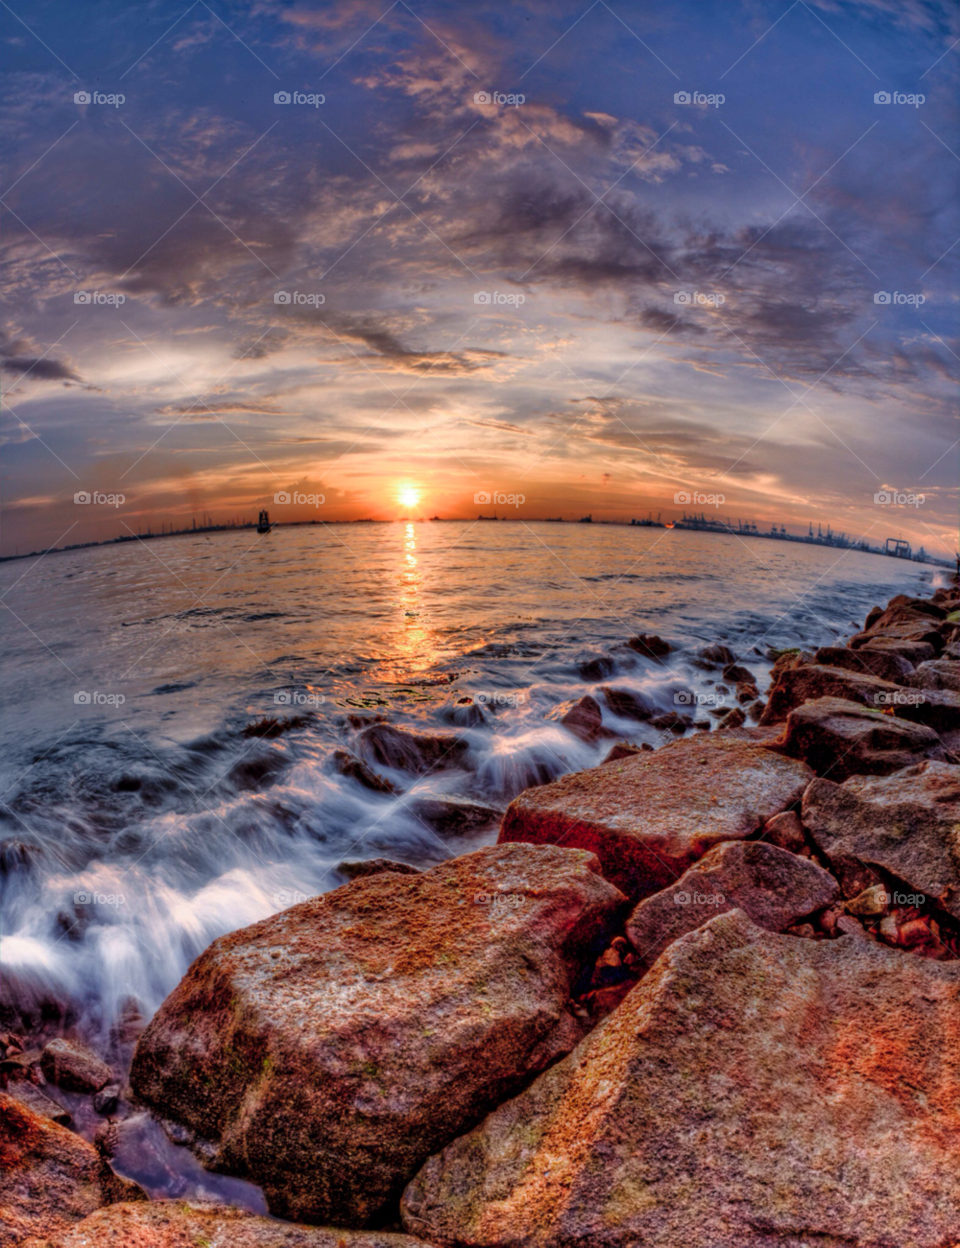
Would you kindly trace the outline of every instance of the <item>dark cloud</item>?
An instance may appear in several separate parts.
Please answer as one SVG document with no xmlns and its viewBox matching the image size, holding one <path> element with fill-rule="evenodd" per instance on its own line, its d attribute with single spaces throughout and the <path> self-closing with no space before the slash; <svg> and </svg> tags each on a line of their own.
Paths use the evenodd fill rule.
<svg viewBox="0 0 960 1248">
<path fill-rule="evenodd" d="M 5 372 L 16 374 L 19 380 L 46 380 L 55 381 L 60 380 L 81 381 L 80 375 L 63 362 L 50 358 L 12 357 L 3 360 L 0 366 Z"/>
</svg>

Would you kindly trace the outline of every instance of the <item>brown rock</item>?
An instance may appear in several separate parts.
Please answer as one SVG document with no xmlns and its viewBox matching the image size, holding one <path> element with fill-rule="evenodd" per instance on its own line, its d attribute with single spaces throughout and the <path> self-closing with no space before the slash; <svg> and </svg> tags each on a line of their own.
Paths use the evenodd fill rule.
<svg viewBox="0 0 960 1248">
<path fill-rule="evenodd" d="M 754 675 L 750 670 L 736 663 L 732 663 L 725 666 L 722 674 L 724 679 L 736 684 L 742 683 L 751 684 L 755 684 L 756 679 Z"/>
<path fill-rule="evenodd" d="M 604 759 L 602 765 L 620 761 L 633 756 L 641 752 L 641 748 L 628 742 L 618 741 L 611 748 Z"/>
<path fill-rule="evenodd" d="M 782 670 L 776 683 L 769 692 L 768 702 L 761 723 L 772 724 L 784 721 L 791 710 L 807 702 L 826 697 L 839 698 L 871 706 L 885 705 L 882 697 L 895 694 L 900 687 L 867 673 L 812 664 Z"/>
<path fill-rule="evenodd" d="M 877 637 L 871 639 L 859 648 L 874 653 L 894 653 L 915 665 L 935 658 L 936 652 L 934 645 L 924 642 L 914 642 L 898 640 L 894 638 Z"/>
<path fill-rule="evenodd" d="M 554 720 L 562 724 L 572 733 L 583 741 L 591 742 L 597 739 L 603 732 L 601 707 L 594 697 L 587 695 L 577 700 L 568 701 L 554 708 L 547 716 L 547 720 Z"/>
<path fill-rule="evenodd" d="M 462 836 L 499 823 L 504 811 L 466 798 L 445 794 L 431 794 L 411 799 L 406 809 L 441 837 Z"/>
<path fill-rule="evenodd" d="M 878 650 L 868 647 L 855 650 L 845 646 L 830 646 L 818 649 L 815 656 L 818 664 L 828 667 L 844 669 L 871 675 L 898 685 L 910 684 L 909 678 L 914 670 L 913 664 L 900 654 L 891 650 Z"/>
<path fill-rule="evenodd" d="M 960 693 L 947 689 L 900 690 L 891 701 L 897 717 L 913 722 L 925 724 L 940 734 L 948 733 L 960 728 Z"/>
<path fill-rule="evenodd" d="M 24 1248 L 431 1248 L 424 1241 L 407 1235 L 384 1232 L 359 1232 L 284 1223 L 247 1213 L 237 1208 L 185 1201 L 160 1201 L 147 1203 L 121 1203 L 96 1212 L 77 1225 L 52 1238 L 39 1241 Z"/>
<path fill-rule="evenodd" d="M 33 1113 L 50 1119 L 61 1126 L 70 1126 L 73 1120 L 71 1113 L 60 1104 L 49 1097 L 36 1085 L 28 1079 L 18 1078 L 10 1081 L 6 1089 L 8 1095 L 31 1110 Z"/>
<path fill-rule="evenodd" d="M 862 868 L 885 871 L 903 881 L 911 891 L 935 900 L 943 894 L 940 905 L 960 920 L 960 766 L 937 762 L 923 762 L 884 778 L 859 776 L 839 784 L 821 779 L 811 784 L 803 798 L 803 821 L 815 843 L 845 882 L 864 878 Z"/>
<path fill-rule="evenodd" d="M 662 951 L 680 937 L 720 914 L 740 908 L 759 926 L 779 932 L 840 898 L 838 881 L 810 860 L 762 842 L 732 842 L 718 845 L 691 867 L 675 885 L 640 902 L 627 921 L 626 932 L 644 967 L 652 966 Z"/>
<path fill-rule="evenodd" d="M 419 874 L 419 869 L 407 864 L 383 858 L 376 858 L 368 860 L 346 860 L 337 864 L 336 870 L 350 881 L 387 872 L 391 872 L 399 874 Z"/>
<path fill-rule="evenodd" d="M 216 1166 L 262 1185 L 272 1213 L 281 1216 L 362 1226 L 388 1217 L 406 1182 L 426 1157 L 468 1127 L 578 1041 L 584 1024 L 568 1009 L 575 979 L 606 945 L 624 898 L 596 873 L 593 856 L 571 849 L 509 845 L 457 857 L 415 876 L 383 874 L 353 882 L 214 942 L 194 964 L 144 1032 L 134 1058 L 130 1081 L 138 1096 L 162 1115 L 217 1143 Z"/>
<path fill-rule="evenodd" d="M 642 720 L 650 719 L 654 714 L 656 709 L 650 701 L 640 693 L 630 689 L 601 686 L 600 690 L 612 712 L 620 717 Z"/>
<path fill-rule="evenodd" d="M 803 759 L 818 773 L 839 782 L 854 774 L 886 775 L 927 758 L 943 761 L 945 754 L 938 735 L 932 730 L 840 698 L 826 697 L 807 703 L 790 712 L 782 749 L 791 757 Z"/>
<path fill-rule="evenodd" d="M 718 730 L 728 730 L 741 728 L 746 723 L 746 713 L 743 708 L 738 706 L 731 709 L 723 716 L 717 726 Z"/>
<path fill-rule="evenodd" d="M 960 693 L 960 664 L 953 660 L 941 658 L 937 660 L 921 663 L 902 683 L 915 688 L 927 690 L 951 690 Z"/>
<path fill-rule="evenodd" d="M 645 657 L 659 659 L 670 653 L 672 648 L 670 644 L 656 635 L 648 634 L 641 634 L 636 637 L 630 638 L 627 643 L 631 648 Z"/>
<path fill-rule="evenodd" d="M 47 1043 L 42 1052 L 40 1065 L 44 1075 L 48 1081 L 68 1090 L 80 1092 L 97 1092 L 114 1078 L 111 1068 L 86 1046 L 78 1041 L 56 1038 Z"/>
<path fill-rule="evenodd" d="M 807 848 L 802 823 L 795 811 L 786 811 L 777 815 L 765 824 L 761 834 L 761 840 L 795 854 L 801 853 Z"/>
<path fill-rule="evenodd" d="M 617 1009 L 570 1055 L 426 1164 L 403 1195 L 405 1228 L 440 1243 L 468 1248 L 639 1248 L 813 1248 L 941 1248 L 956 1241 L 960 1203 L 960 1111 L 951 1074 L 960 1060 L 960 965 L 907 957 L 864 938 L 817 942 L 765 932 L 738 912 L 719 917 L 672 945 Z"/>
<path fill-rule="evenodd" d="M 369 766 L 356 756 L 345 750 L 337 749 L 333 753 L 334 766 L 338 773 L 356 780 L 365 787 L 375 792 L 393 793 L 396 789 L 391 782 L 377 775 Z"/>
<path fill-rule="evenodd" d="M 459 766 L 467 747 L 466 740 L 452 734 L 432 734 L 418 733 L 384 723 L 377 723 L 363 729 L 357 740 L 362 752 L 368 755 L 377 764 L 417 774 Z"/>
<path fill-rule="evenodd" d="M 654 752 L 644 752 L 614 768 L 600 766 L 521 793 L 508 808 L 500 831 L 500 842 L 520 841 L 577 846 L 598 854 L 604 875 L 631 898 L 641 898 L 669 886 L 713 845 L 724 840 L 744 839 L 760 829 L 767 820 L 799 799 L 812 774 L 807 768 L 750 742 L 733 739 L 731 732 L 688 737 Z"/>
<path fill-rule="evenodd" d="M 0 1241 L 4 1246 L 21 1244 L 28 1236 L 49 1236 L 86 1217 L 104 1202 L 98 1179 L 100 1161 L 94 1148 L 82 1138 L 5 1093 L 0 1092 Z"/>
<path fill-rule="evenodd" d="M 888 610 L 897 607 L 909 607 L 912 611 L 928 615 L 938 620 L 944 620 L 948 613 L 948 608 L 930 599 L 917 598 L 902 594 L 896 596 L 890 600 L 887 606 Z"/>
</svg>

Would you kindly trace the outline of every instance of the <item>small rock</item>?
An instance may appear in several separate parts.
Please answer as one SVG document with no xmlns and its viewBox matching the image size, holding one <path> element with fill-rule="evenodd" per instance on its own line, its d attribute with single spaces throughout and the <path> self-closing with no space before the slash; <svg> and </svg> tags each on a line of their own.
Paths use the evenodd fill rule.
<svg viewBox="0 0 960 1248">
<path fill-rule="evenodd" d="M 699 656 L 709 664 L 722 665 L 734 664 L 737 658 L 729 648 L 721 644 L 711 644 L 700 649 Z"/>
<path fill-rule="evenodd" d="M 650 634 L 641 634 L 636 637 L 630 638 L 627 643 L 633 650 L 647 658 L 659 659 L 670 653 L 672 648 L 670 644 L 656 635 Z"/>
<path fill-rule="evenodd" d="M 503 810 L 457 796 L 441 794 L 431 794 L 413 798 L 406 807 L 413 815 L 441 836 L 462 836 L 499 823 Z"/>
<path fill-rule="evenodd" d="M 417 733 L 384 723 L 378 723 L 363 729 L 358 738 L 361 750 L 366 753 L 379 765 L 418 774 L 459 766 L 468 746 L 466 740 L 455 735 Z"/>
<path fill-rule="evenodd" d="M 636 691 L 624 688 L 616 688 L 609 686 L 601 686 L 600 690 L 613 713 L 624 718 L 639 720 L 647 720 L 651 718 L 657 708 L 643 695 Z"/>
<path fill-rule="evenodd" d="M 578 664 L 578 671 L 580 676 L 584 681 L 595 682 L 606 679 L 613 674 L 616 669 L 615 660 L 610 656 L 602 653 L 589 656 L 580 660 Z"/>
<path fill-rule="evenodd" d="M 419 869 L 404 863 L 377 857 L 369 860 L 345 860 L 337 864 L 336 871 L 343 875 L 349 880 L 354 880 L 386 872 L 391 872 L 399 874 L 420 874 Z"/>
<path fill-rule="evenodd" d="M 693 724 L 692 717 L 686 714 L 677 712 L 668 712 L 662 715 L 656 716 L 650 721 L 652 726 L 659 731 L 670 730 L 680 735 Z"/>
<path fill-rule="evenodd" d="M 885 885 L 881 884 L 876 884 L 865 889 L 846 903 L 846 908 L 849 913 L 858 917 L 876 917 L 887 913 L 889 909 L 890 895 Z"/>
<path fill-rule="evenodd" d="M 589 694 L 577 700 L 567 701 L 551 710 L 546 718 L 560 723 L 581 740 L 591 742 L 603 734 L 602 713 L 599 703 Z"/>
<path fill-rule="evenodd" d="M 739 728 L 746 722 L 746 714 L 742 707 L 736 707 L 729 710 L 720 721 L 718 725 L 718 730 L 734 729 Z"/>
<path fill-rule="evenodd" d="M 95 1111 L 102 1115 L 114 1114 L 118 1106 L 122 1087 L 117 1083 L 112 1083 L 103 1088 L 94 1095 L 93 1102 Z"/>
<path fill-rule="evenodd" d="M 795 854 L 801 854 L 807 847 L 801 820 L 795 811 L 789 810 L 775 816 L 765 824 L 760 837 L 761 840 Z"/>
<path fill-rule="evenodd" d="M 618 741 L 611 748 L 604 759 L 601 765 L 619 761 L 633 756 L 641 752 L 641 748 L 631 743 Z"/>
<path fill-rule="evenodd" d="M 48 1118 L 62 1126 L 69 1127 L 73 1121 L 71 1113 L 42 1092 L 30 1079 L 14 1079 L 9 1082 L 6 1090 L 9 1095 L 35 1113 Z"/>
<path fill-rule="evenodd" d="M 722 675 L 724 679 L 729 681 L 734 684 L 744 683 L 755 686 L 756 678 L 750 670 L 740 665 L 733 663 L 724 667 Z"/>
<path fill-rule="evenodd" d="M 42 1071 L 48 1081 L 70 1091 L 85 1092 L 98 1092 L 114 1078 L 111 1068 L 86 1046 L 78 1041 L 56 1038 L 48 1043 L 43 1049 L 40 1061 Z"/>
<path fill-rule="evenodd" d="M 395 786 L 388 780 L 379 776 L 363 761 L 348 751 L 342 749 L 338 749 L 333 752 L 332 757 L 335 769 L 340 774 L 355 779 L 363 786 L 373 791 L 387 793 L 395 793 Z"/>
</svg>

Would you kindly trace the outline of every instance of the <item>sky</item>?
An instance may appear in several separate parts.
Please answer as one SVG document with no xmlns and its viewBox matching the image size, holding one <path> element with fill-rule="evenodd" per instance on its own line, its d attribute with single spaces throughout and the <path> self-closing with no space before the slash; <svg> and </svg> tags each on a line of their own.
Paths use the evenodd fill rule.
<svg viewBox="0 0 960 1248">
<path fill-rule="evenodd" d="M 934 0 L 678 0 L 674 4 L 598 0 L 281 2 L 3 0 L 0 16 L 4 64 L 1 232 L 5 296 L 0 342 L 3 389 L 2 554 L 269 512 L 274 520 L 503 516 L 626 519 L 698 511 L 801 531 L 820 522 L 875 543 L 895 534 L 946 556 L 957 548 L 958 190 L 957 64 L 960 9 Z"/>
</svg>

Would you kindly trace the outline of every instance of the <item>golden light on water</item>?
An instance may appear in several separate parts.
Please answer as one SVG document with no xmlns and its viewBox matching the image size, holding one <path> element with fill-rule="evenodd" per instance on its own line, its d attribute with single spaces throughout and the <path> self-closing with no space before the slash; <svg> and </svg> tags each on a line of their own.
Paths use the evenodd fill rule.
<svg viewBox="0 0 960 1248">
<path fill-rule="evenodd" d="M 414 508 L 419 504 L 421 497 L 421 491 L 414 487 L 409 485 L 402 485 L 398 491 L 398 500 L 403 507 L 408 508 Z"/>
</svg>

